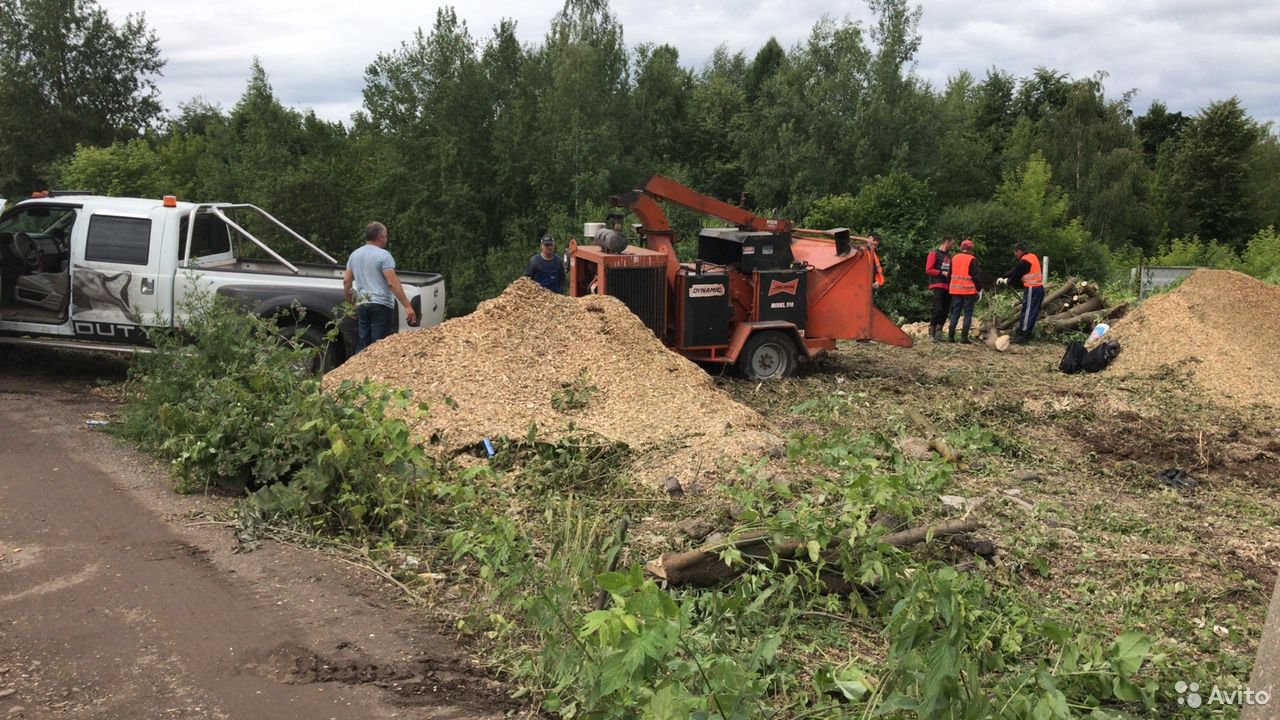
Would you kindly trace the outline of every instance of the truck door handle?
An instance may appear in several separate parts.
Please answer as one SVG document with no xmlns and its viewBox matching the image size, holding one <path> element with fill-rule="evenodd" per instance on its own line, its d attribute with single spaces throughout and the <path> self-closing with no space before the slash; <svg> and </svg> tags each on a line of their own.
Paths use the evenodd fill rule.
<svg viewBox="0 0 1280 720">
<path fill-rule="evenodd" d="M 154 294 L 155 290 L 155 280 L 151 278 L 142 278 L 140 282 L 140 290 L 141 294 L 148 295 Z"/>
</svg>

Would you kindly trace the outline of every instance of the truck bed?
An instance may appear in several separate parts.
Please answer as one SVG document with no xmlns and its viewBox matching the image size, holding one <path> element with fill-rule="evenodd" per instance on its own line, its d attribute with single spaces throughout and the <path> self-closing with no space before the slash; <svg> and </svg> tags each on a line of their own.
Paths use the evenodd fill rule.
<svg viewBox="0 0 1280 720">
<path fill-rule="evenodd" d="M 344 266 L 313 263 L 294 263 L 300 272 L 296 274 L 280 263 L 272 260 L 242 259 L 231 263 L 203 265 L 195 269 L 199 271 L 222 272 L 235 272 L 283 276 L 317 278 L 343 278 Z M 421 287 L 427 287 L 444 281 L 440 273 L 415 272 L 396 269 L 397 274 L 401 281 Z"/>
</svg>

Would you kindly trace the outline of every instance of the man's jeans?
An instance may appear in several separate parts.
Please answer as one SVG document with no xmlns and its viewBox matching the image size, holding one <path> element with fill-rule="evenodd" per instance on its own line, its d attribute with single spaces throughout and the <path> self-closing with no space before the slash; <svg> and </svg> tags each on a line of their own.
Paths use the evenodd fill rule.
<svg viewBox="0 0 1280 720">
<path fill-rule="evenodd" d="M 369 345 L 385 337 L 390 334 L 396 315 L 394 308 L 374 303 L 366 303 L 357 306 L 358 333 L 357 354 Z"/>
<path fill-rule="evenodd" d="M 971 295 L 952 295 L 950 301 L 950 325 L 948 329 L 949 335 L 954 336 L 958 322 L 963 314 L 963 325 L 962 338 L 967 338 L 970 332 L 972 319 L 977 299 L 977 294 Z"/>
</svg>

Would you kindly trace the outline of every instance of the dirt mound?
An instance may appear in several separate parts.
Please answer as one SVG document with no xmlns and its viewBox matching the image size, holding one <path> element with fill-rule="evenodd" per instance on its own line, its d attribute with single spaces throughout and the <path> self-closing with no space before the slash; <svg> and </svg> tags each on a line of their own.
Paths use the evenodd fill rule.
<svg viewBox="0 0 1280 720">
<path fill-rule="evenodd" d="M 1262 404 L 1280 408 L 1280 307 L 1280 287 L 1266 284 L 1238 272 L 1202 269 L 1194 271 L 1177 289 L 1148 299 L 1133 313 L 1114 324 L 1107 337 L 1121 341 L 1122 353 L 1111 367 L 1120 372 L 1151 371 L 1165 364 L 1189 370 L 1197 384 L 1217 400 L 1234 405 Z"/>
<path fill-rule="evenodd" d="M 722 464 L 776 450 L 781 444 L 758 413 L 730 399 L 716 388 L 710 376 L 698 366 L 665 348 L 625 305 L 608 295 L 576 299 L 547 292 L 523 277 L 497 297 L 481 304 L 473 313 L 421 331 L 397 334 L 377 343 L 326 376 L 326 387 L 346 379 L 364 378 L 413 391 L 415 400 L 430 403 L 429 415 L 414 429 L 447 453 L 474 446 L 486 437 L 523 437 L 535 422 L 542 440 L 564 436 L 572 426 L 624 443 L 640 454 L 636 474 L 646 481 L 673 474 L 685 484 Z"/>
</svg>

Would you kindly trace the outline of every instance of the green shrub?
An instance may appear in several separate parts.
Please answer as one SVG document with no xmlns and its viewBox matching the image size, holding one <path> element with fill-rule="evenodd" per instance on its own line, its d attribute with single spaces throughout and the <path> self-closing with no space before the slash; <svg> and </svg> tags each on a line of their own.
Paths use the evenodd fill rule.
<svg viewBox="0 0 1280 720">
<path fill-rule="evenodd" d="M 425 408 L 412 408 L 406 392 L 347 382 L 330 393 L 323 392 L 320 378 L 307 370 L 317 351 L 282 335 L 273 321 L 244 313 L 221 297 L 197 297 L 187 305 L 181 331 L 161 330 L 152 335 L 156 352 L 142 356 L 131 369 L 121 433 L 169 461 L 184 490 L 214 485 L 232 491 L 256 490 L 251 503 L 258 512 L 314 521 L 338 533 L 403 537 L 416 533 L 422 505 L 444 493 L 430 481 L 439 477 L 439 470 L 413 438 L 404 418 Z"/>
<path fill-rule="evenodd" d="M 1234 269 L 1240 267 L 1240 259 L 1230 247 L 1220 244 L 1216 240 L 1204 241 L 1197 236 L 1182 238 L 1174 238 L 1161 247 L 1160 253 L 1147 259 L 1147 265 L 1164 266 L 1196 266 L 1223 269 Z"/>
<path fill-rule="evenodd" d="M 1242 258 L 1241 269 L 1245 272 L 1254 277 L 1271 283 L 1280 284 L 1280 234 L 1273 225 L 1257 232 L 1250 240 Z"/>
<path fill-rule="evenodd" d="M 816 229 L 849 228 L 858 236 L 874 232 L 882 236 L 878 252 L 887 283 L 875 293 L 874 301 L 877 307 L 895 320 L 902 318 L 909 320 L 922 319 L 928 315 L 930 300 L 923 269 L 927 253 L 939 240 L 932 235 L 938 212 L 936 197 L 927 183 L 902 172 L 894 172 L 884 176 L 878 176 L 862 186 L 856 197 L 847 194 L 822 197 L 815 201 L 803 221 L 803 226 Z"/>
<path fill-rule="evenodd" d="M 159 330 L 150 334 L 156 352 L 140 356 L 131 369 L 122 433 L 173 462 L 175 474 L 189 486 L 213 484 L 233 490 L 287 479 L 312 457 L 317 439 L 302 428 L 317 415 L 325 401 L 316 378 L 302 369 L 310 366 L 315 351 L 283 339 L 273 321 L 241 312 L 222 297 L 195 298 L 185 310 L 186 316 L 180 330 Z"/>
</svg>

